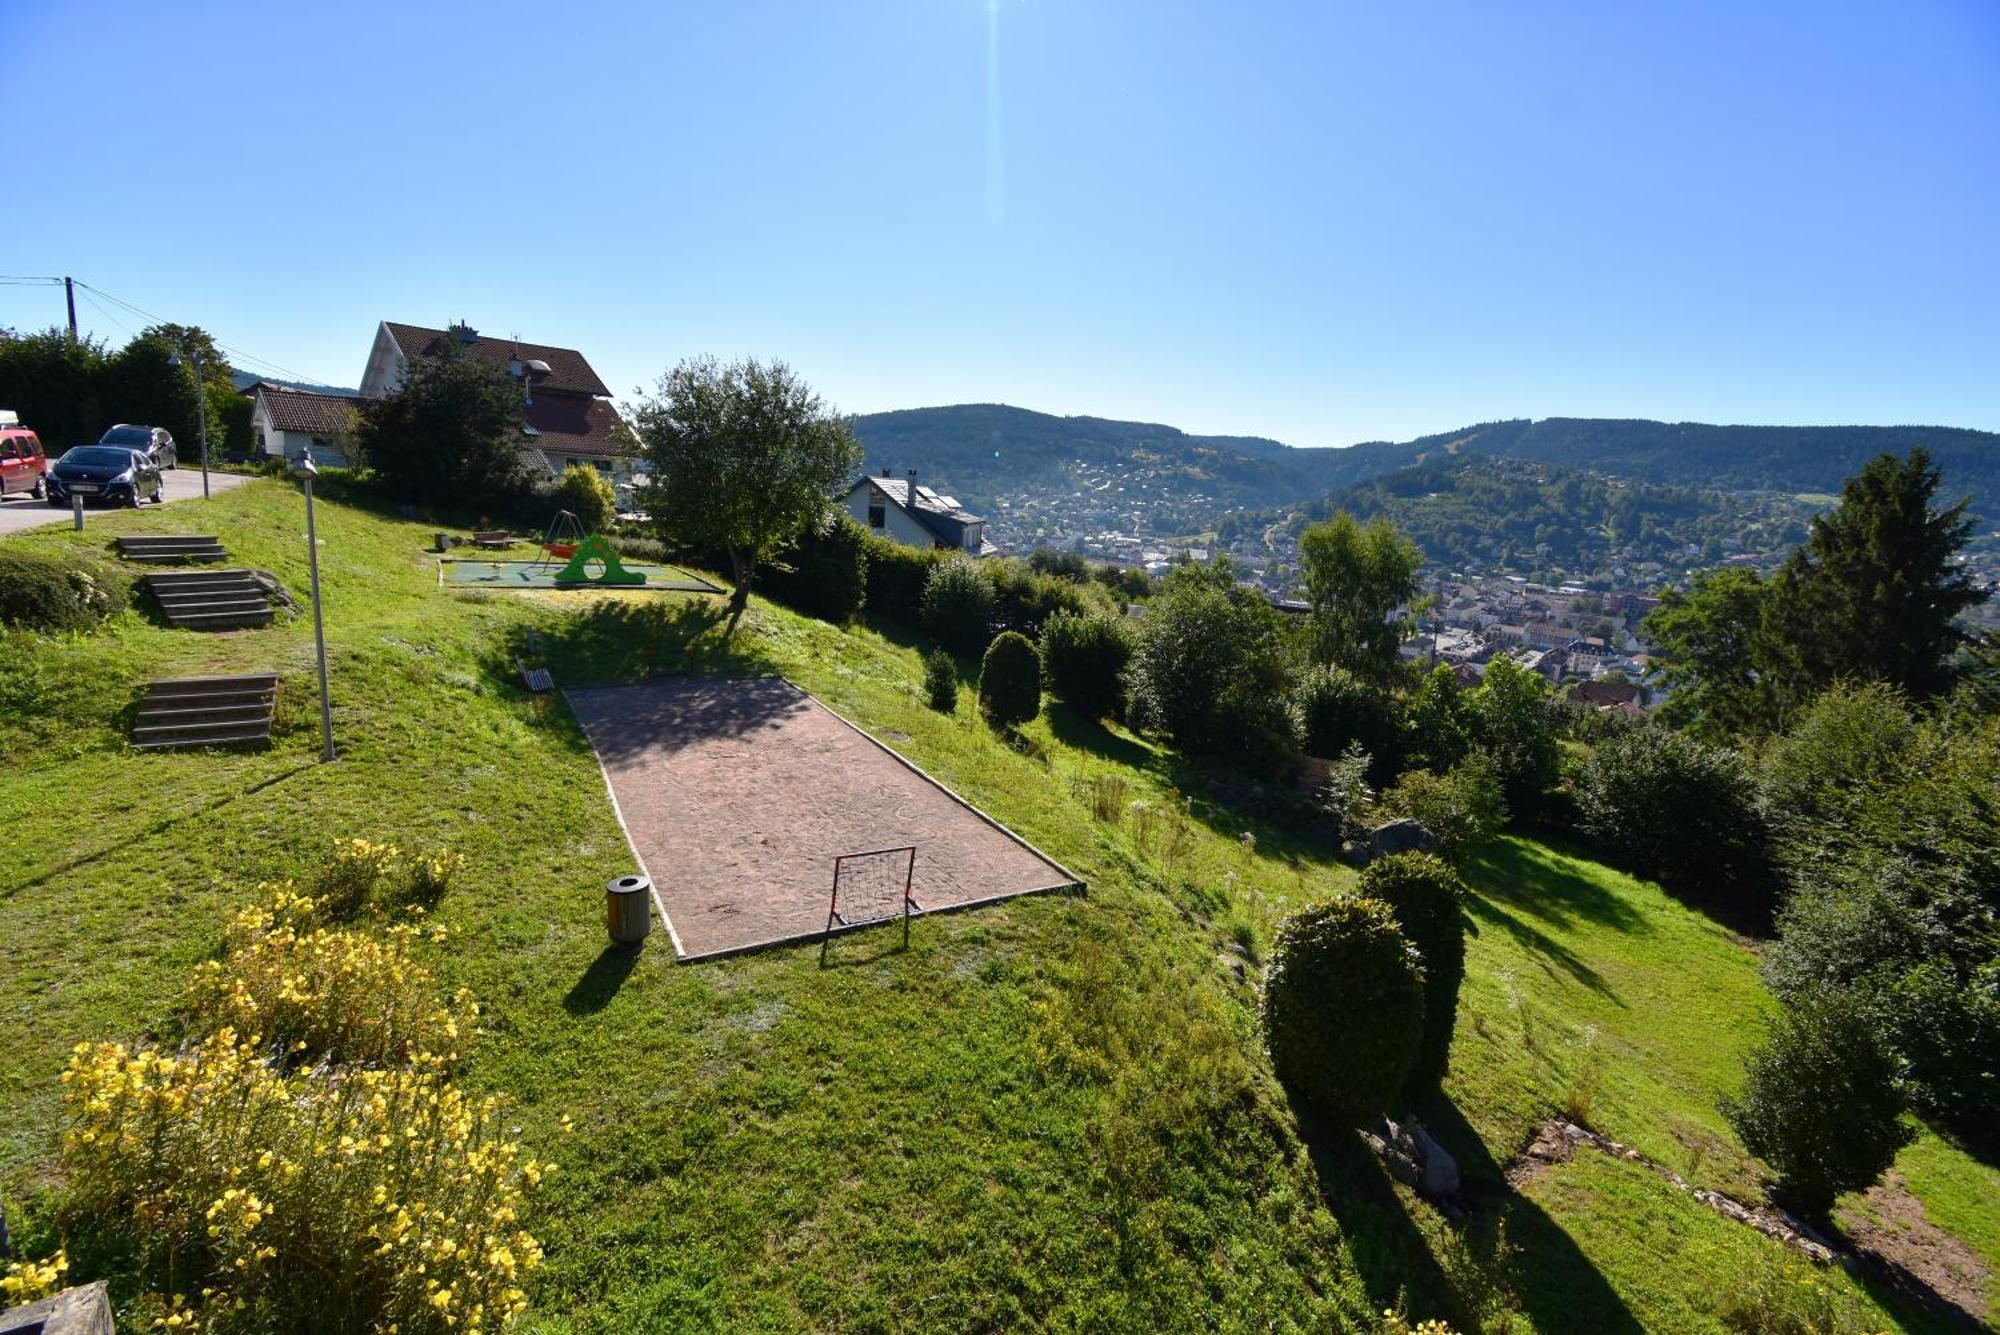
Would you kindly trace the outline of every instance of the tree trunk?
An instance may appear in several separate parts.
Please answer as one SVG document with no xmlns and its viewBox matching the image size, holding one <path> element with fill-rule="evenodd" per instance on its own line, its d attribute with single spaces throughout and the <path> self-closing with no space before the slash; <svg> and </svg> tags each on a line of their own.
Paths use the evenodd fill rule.
<svg viewBox="0 0 2000 1335">
<path fill-rule="evenodd" d="M 730 556 L 735 587 L 729 603 L 729 618 L 725 631 L 725 640 L 731 639 L 746 609 L 756 572 L 756 564 L 754 556 L 731 549 Z"/>
</svg>

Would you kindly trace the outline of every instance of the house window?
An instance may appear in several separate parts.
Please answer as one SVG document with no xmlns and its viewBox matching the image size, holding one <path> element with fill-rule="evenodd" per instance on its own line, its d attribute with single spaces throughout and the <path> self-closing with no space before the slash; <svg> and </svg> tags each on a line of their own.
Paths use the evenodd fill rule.
<svg viewBox="0 0 2000 1335">
<path fill-rule="evenodd" d="M 879 500 L 872 500 L 868 507 L 868 524 L 870 528 L 881 529 L 885 527 L 886 521 L 885 505 Z"/>
</svg>

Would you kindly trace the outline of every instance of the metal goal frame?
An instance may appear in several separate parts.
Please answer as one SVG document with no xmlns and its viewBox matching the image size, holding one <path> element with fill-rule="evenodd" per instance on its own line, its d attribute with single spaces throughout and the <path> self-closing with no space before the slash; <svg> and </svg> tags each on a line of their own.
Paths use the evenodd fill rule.
<svg viewBox="0 0 2000 1335">
<path fill-rule="evenodd" d="M 904 883 L 901 900 L 901 915 L 903 926 L 903 946 L 908 947 L 911 914 L 924 912 L 923 907 L 915 901 L 912 890 L 917 845 L 903 845 L 854 852 L 835 856 L 832 862 L 832 881 L 827 922 L 823 931 L 820 964 L 824 967 L 831 938 L 837 928 L 844 930 L 888 920 L 878 919 L 850 922 L 840 914 L 838 900 L 842 867 L 847 862 L 899 853 L 907 854 Z"/>
</svg>

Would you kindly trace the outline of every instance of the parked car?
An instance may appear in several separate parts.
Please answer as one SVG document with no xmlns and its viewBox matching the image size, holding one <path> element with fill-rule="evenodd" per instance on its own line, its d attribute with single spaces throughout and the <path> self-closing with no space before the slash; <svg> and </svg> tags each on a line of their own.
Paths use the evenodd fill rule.
<svg viewBox="0 0 2000 1335">
<path fill-rule="evenodd" d="M 39 499 L 45 495 L 45 477 L 47 463 L 41 443 L 35 432 L 20 425 L 12 412 L 0 413 L 0 496 L 25 493 Z"/>
<path fill-rule="evenodd" d="M 107 429 L 98 443 L 102 445 L 115 446 L 141 451 L 147 454 L 153 464 L 159 469 L 176 469 L 178 463 L 176 443 L 170 432 L 164 428 L 127 424 L 118 424 Z"/>
<path fill-rule="evenodd" d="M 120 446 L 92 445 L 74 447 L 63 454 L 46 472 L 47 501 L 51 506 L 68 507 L 73 496 L 117 506 L 137 506 L 147 498 L 157 503 L 165 501 L 161 470 L 141 451 Z"/>
</svg>

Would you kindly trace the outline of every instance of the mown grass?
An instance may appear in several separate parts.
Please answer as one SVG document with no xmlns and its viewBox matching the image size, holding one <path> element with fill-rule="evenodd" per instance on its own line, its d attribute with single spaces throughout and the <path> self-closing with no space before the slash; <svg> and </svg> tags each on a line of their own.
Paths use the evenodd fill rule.
<svg viewBox="0 0 2000 1335">
<path fill-rule="evenodd" d="M 1720 1320 L 1716 1275 L 1767 1262 L 1777 1248 L 1626 1166 L 1582 1158 L 1515 1194 L 1499 1173 L 1543 1117 L 1565 1110 L 1716 1188 L 1749 1193 L 1755 1172 L 1714 1110 L 1768 1008 L 1748 950 L 1654 888 L 1532 840 L 1498 840 L 1476 863 L 1469 966 L 1448 1101 L 1428 1112 L 1475 1184 L 1473 1219 L 1456 1226 L 1391 1182 L 1352 1138 L 1299 1120 L 1270 1079 L 1255 1038 L 1256 955 L 1283 914 L 1351 882 L 1324 844 L 1209 797 L 1154 745 L 1053 711 L 1008 745 L 978 721 L 969 691 L 949 718 L 923 707 L 918 645 L 897 633 L 835 629 L 756 602 L 733 646 L 716 641 L 716 603 L 696 596 L 446 593 L 423 553 L 431 528 L 324 500 L 319 514 L 340 763 L 318 766 L 309 619 L 226 637 L 172 632 L 135 613 L 86 638 L 0 637 L 0 792 L 36 816 L 1 830 L 0 1181 L 32 1197 L 51 1169 L 61 1061 L 76 1040 L 167 1030 L 189 968 L 216 948 L 225 914 L 258 880 L 299 872 L 339 835 L 457 848 L 469 865 L 439 914 L 457 933 L 440 981 L 473 988 L 486 1014 L 466 1079 L 513 1098 L 524 1138 L 565 1164 L 531 1222 L 549 1247 L 530 1328 L 552 1332 L 738 1329 L 1265 1329 L 1360 1325 L 1387 1304 L 1497 1329 L 1676 1329 Z M 519 690 L 509 660 L 532 627 L 559 682 L 619 681 L 670 671 L 783 672 L 1042 846 L 1089 881 L 1089 891 L 920 921 L 907 952 L 892 932 L 840 940 L 825 971 L 799 949 L 678 968 L 662 943 L 636 956 L 602 948 L 601 885 L 631 863 L 590 752 L 558 699 Z M 148 676 L 276 666 L 287 675 L 276 745 L 262 754 L 133 755 L 123 744 L 134 692 Z M 119 529 L 222 532 L 236 562 L 269 569 L 304 596 L 301 501 L 287 483 L 256 482 L 208 502 L 92 519 L 91 548 Z M 1933 1216 L 1997 1262 L 1988 1170 L 1929 1138 L 1906 1152 L 1903 1169 Z M 1871 1300 L 1834 1274 L 1844 1299 L 1888 1325 Z M 76 537 L 47 531 L 10 540 L 62 546 Z"/>
</svg>

